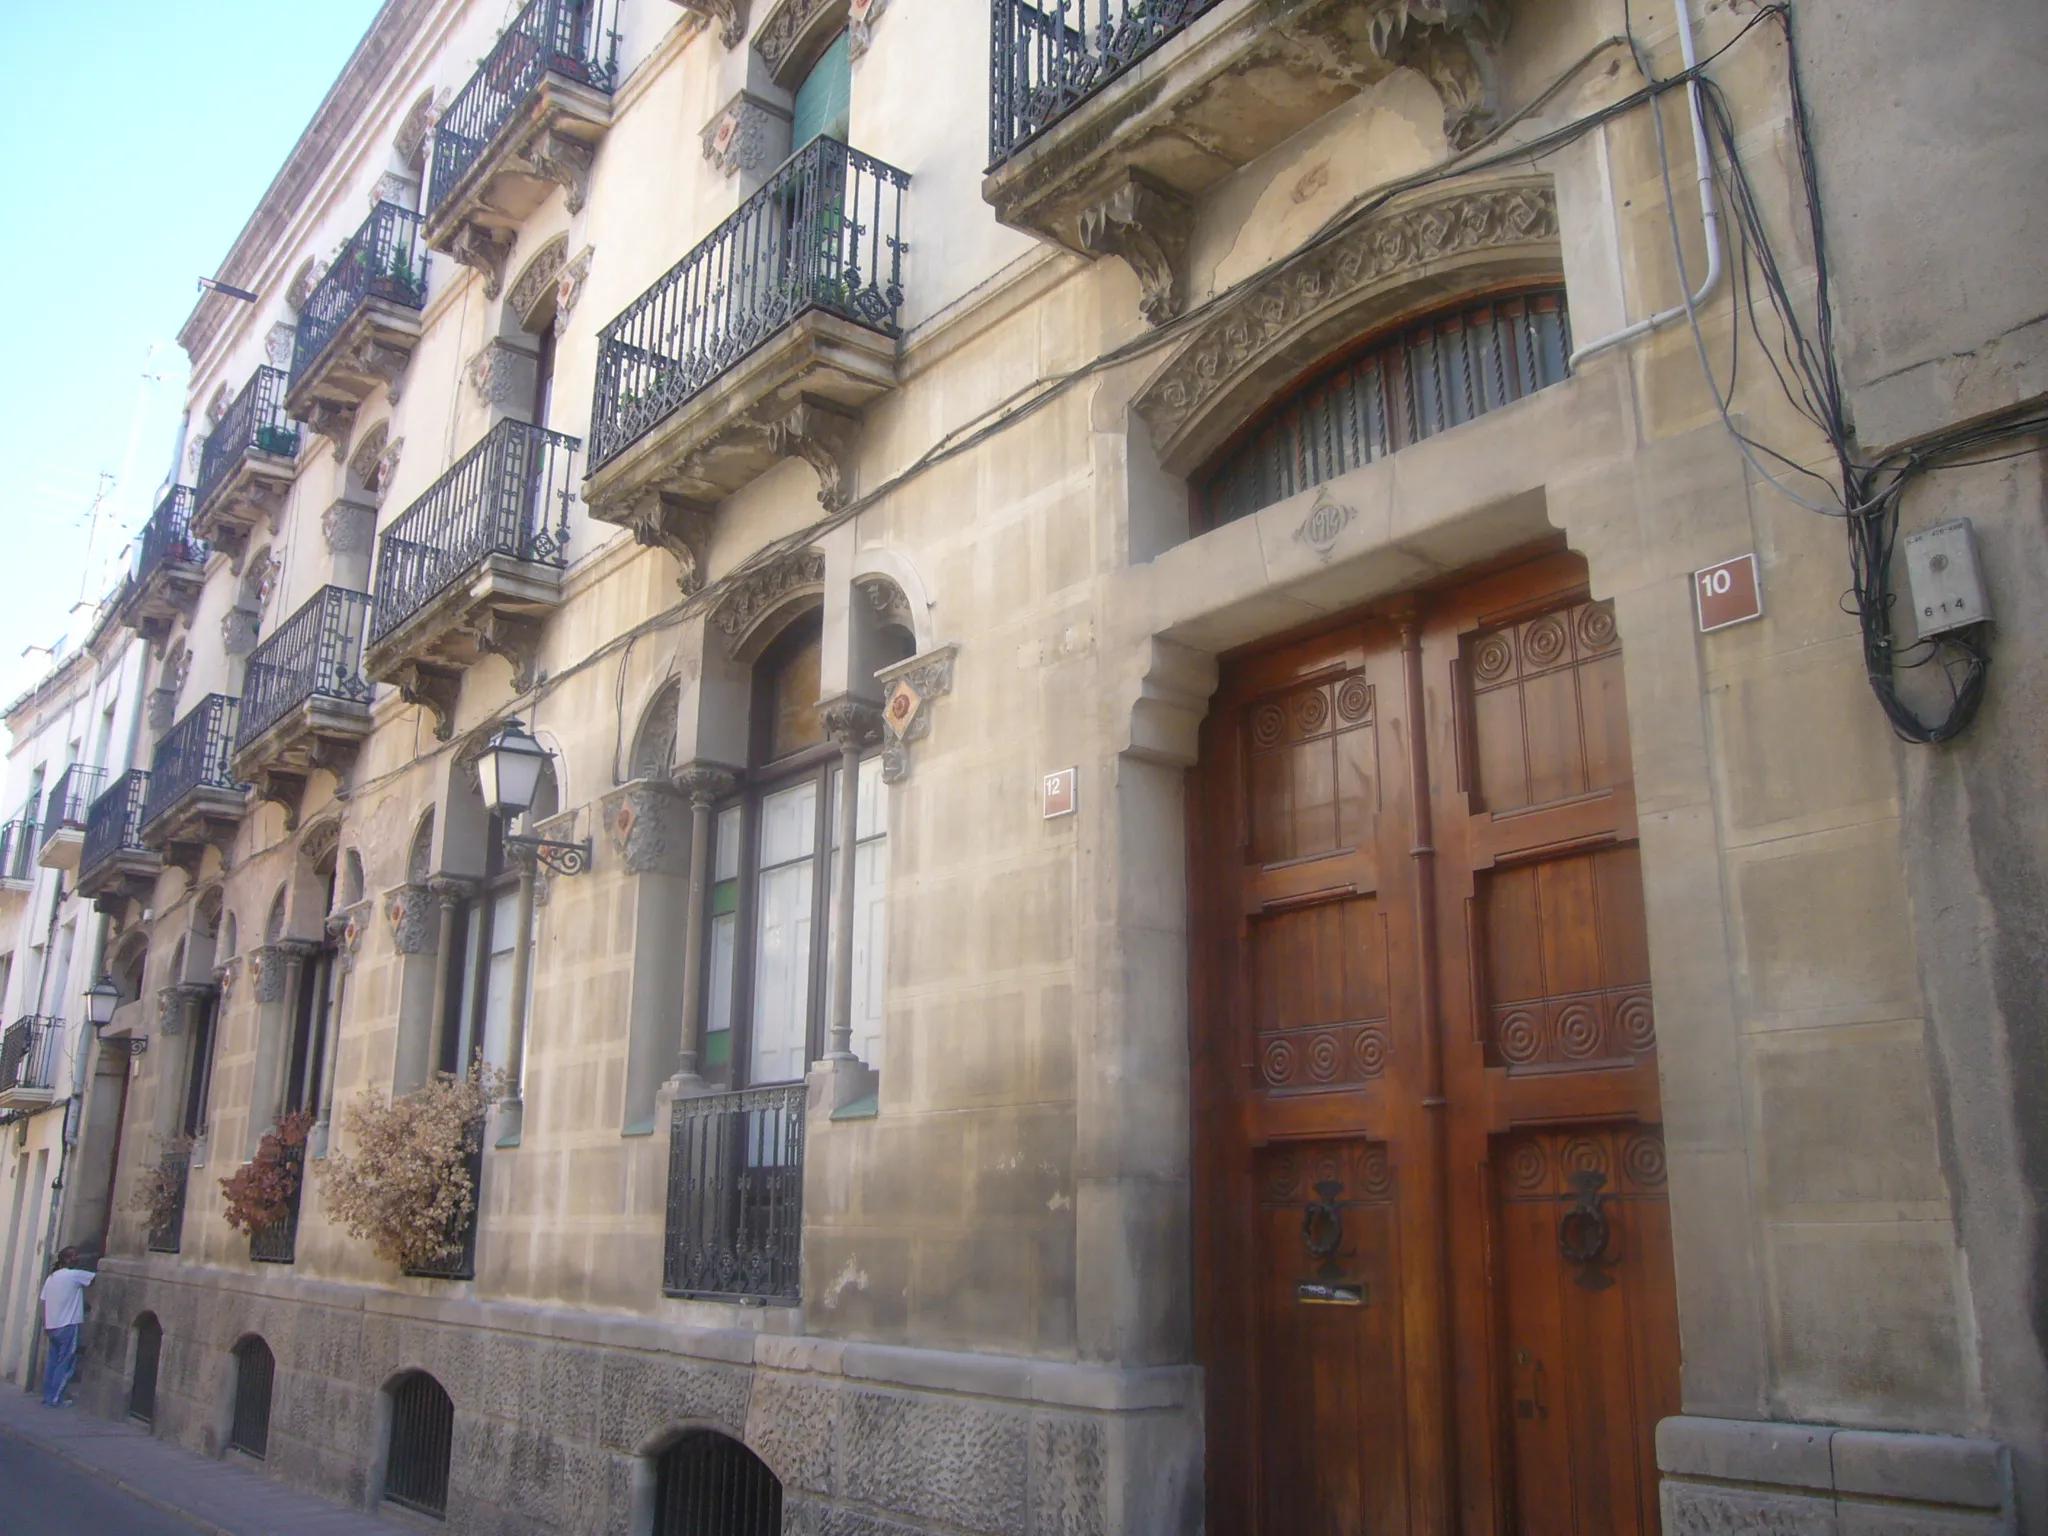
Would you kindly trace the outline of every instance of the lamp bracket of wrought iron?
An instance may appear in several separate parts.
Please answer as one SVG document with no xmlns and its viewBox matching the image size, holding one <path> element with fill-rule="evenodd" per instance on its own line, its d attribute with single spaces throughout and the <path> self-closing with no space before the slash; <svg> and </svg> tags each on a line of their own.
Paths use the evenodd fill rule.
<svg viewBox="0 0 2048 1536">
<path fill-rule="evenodd" d="M 131 1058 L 138 1058 L 147 1051 L 150 1037 L 146 1036 L 126 1036 L 111 1038 L 103 1038 L 102 1043 L 107 1048 L 121 1051 Z"/>
<path fill-rule="evenodd" d="M 576 876 L 589 870 L 592 851 L 592 841 L 588 838 L 573 843 L 526 836 L 506 835 L 503 840 L 508 860 L 525 857 L 555 874 L 563 876 Z"/>
</svg>

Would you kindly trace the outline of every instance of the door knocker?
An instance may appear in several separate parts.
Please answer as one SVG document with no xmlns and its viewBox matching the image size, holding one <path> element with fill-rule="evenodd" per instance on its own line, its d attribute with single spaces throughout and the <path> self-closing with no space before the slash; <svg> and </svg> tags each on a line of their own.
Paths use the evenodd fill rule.
<svg viewBox="0 0 2048 1536">
<path fill-rule="evenodd" d="M 1598 1291 L 1612 1287 L 1614 1280 L 1605 1268 L 1613 1230 L 1604 1208 L 1606 1175 L 1596 1171 L 1580 1170 L 1568 1176 L 1573 1193 L 1562 1198 L 1573 1202 L 1559 1222 L 1558 1237 L 1560 1255 L 1569 1263 L 1580 1267 L 1576 1282 L 1583 1290 Z"/>
<path fill-rule="evenodd" d="M 1320 1199 L 1308 1203 L 1303 1210 L 1302 1233 L 1304 1244 L 1311 1256 L 1320 1260 L 1319 1273 L 1325 1277 L 1337 1275 L 1336 1256 L 1342 1241 L 1342 1212 L 1336 1202 L 1344 1187 L 1340 1182 L 1326 1180 L 1317 1183 L 1314 1188 Z"/>
</svg>

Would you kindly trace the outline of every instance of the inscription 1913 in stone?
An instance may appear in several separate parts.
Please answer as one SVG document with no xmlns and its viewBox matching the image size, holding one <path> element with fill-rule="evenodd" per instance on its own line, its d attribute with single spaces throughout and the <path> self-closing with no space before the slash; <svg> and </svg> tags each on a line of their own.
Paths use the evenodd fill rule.
<svg viewBox="0 0 2048 1536">
<path fill-rule="evenodd" d="M 1297 528 L 1294 537 L 1314 551 L 1320 561 L 1327 563 L 1340 536 L 1357 515 L 1354 508 L 1331 501 L 1325 492 L 1319 494 L 1302 524 Z"/>
</svg>

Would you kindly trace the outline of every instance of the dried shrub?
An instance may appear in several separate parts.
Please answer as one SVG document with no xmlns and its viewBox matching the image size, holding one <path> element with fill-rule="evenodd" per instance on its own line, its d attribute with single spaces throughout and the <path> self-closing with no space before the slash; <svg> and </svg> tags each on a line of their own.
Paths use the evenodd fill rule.
<svg viewBox="0 0 2048 1536">
<path fill-rule="evenodd" d="M 141 1168 L 127 1203 L 127 1209 L 143 1217 L 148 1231 L 154 1233 L 165 1229 L 179 1213 L 183 1195 L 183 1171 L 175 1173 L 166 1165 L 171 1159 L 189 1155 L 192 1144 L 191 1138 L 180 1135 L 166 1138 L 153 1138 L 154 1157 Z"/>
<path fill-rule="evenodd" d="M 461 1235 L 474 1207 L 476 1190 L 469 1167 L 480 1152 L 486 1112 L 502 1081 L 500 1072 L 478 1065 L 462 1078 L 440 1073 L 412 1094 L 389 1100 L 375 1087 L 365 1090 L 344 1112 L 341 1121 L 354 1154 L 330 1153 L 322 1168 L 322 1187 L 327 1209 L 355 1237 L 369 1241 L 377 1255 L 406 1269 L 429 1268 L 461 1251 Z"/>
<path fill-rule="evenodd" d="M 311 1112 L 301 1111 L 283 1116 L 260 1141 L 256 1157 L 219 1182 L 226 1199 L 225 1218 L 230 1226 L 254 1236 L 288 1220 L 302 1181 L 303 1151 L 315 1119 Z"/>
</svg>

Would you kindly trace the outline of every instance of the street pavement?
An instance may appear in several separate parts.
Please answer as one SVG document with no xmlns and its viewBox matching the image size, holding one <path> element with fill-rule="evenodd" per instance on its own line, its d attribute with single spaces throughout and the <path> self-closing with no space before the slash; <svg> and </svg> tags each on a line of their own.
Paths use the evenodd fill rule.
<svg viewBox="0 0 2048 1536">
<path fill-rule="evenodd" d="M 79 1408 L 44 1409 L 38 1396 L 0 1380 L 0 1536 L 294 1536 L 399 1536 L 401 1527 L 288 1488 L 236 1453 L 216 1462 L 158 1440 L 139 1424 L 98 1419 Z"/>
</svg>

